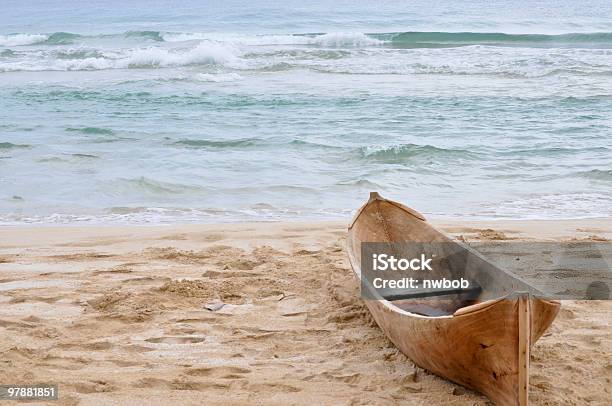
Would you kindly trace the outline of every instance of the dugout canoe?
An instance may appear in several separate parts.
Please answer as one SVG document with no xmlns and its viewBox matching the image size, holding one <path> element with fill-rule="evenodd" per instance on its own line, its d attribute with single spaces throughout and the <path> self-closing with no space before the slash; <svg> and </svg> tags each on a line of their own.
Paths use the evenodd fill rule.
<svg viewBox="0 0 612 406">
<path fill-rule="evenodd" d="M 421 367 L 451 381 L 482 393 L 498 405 L 524 406 L 528 404 L 530 349 L 550 325 L 559 311 L 560 302 L 545 299 L 538 290 L 512 274 L 497 267 L 469 247 L 448 237 L 430 225 L 420 213 L 401 204 L 381 197 L 378 193 L 372 192 L 369 201 L 361 207 L 350 224 L 348 232 L 348 256 L 356 277 L 361 281 L 361 243 L 441 243 L 456 250 L 464 250 L 470 258 L 462 273 L 481 288 L 480 293 L 468 295 L 457 293 L 433 292 L 428 298 L 422 295 L 384 296 L 375 291 L 372 298 L 364 301 L 377 324 L 398 349 Z M 432 271 L 439 277 L 456 277 L 457 268 L 438 266 Z M 495 291 L 500 297 L 486 297 Z"/>
</svg>

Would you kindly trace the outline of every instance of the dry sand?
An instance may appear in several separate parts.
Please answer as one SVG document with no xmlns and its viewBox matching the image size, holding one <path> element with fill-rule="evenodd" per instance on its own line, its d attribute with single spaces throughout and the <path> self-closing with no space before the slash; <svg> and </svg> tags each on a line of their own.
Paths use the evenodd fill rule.
<svg viewBox="0 0 612 406">
<path fill-rule="evenodd" d="M 0 384 L 43 382 L 60 384 L 60 405 L 145 404 L 270 405 L 274 404 L 335 405 L 437 404 L 485 405 L 488 399 L 415 367 L 412 362 L 395 349 L 373 322 L 359 298 L 358 287 L 347 264 L 344 248 L 345 227 L 344 223 L 261 223 L 257 224 L 136 227 L 0 227 Z M 612 365 L 611 302 L 565 301 L 558 319 L 533 349 L 530 398 L 535 405 L 580 404 L 610 404 Z M 612 220 L 438 223 L 446 232 L 467 240 L 517 240 L 612 239 Z"/>
</svg>

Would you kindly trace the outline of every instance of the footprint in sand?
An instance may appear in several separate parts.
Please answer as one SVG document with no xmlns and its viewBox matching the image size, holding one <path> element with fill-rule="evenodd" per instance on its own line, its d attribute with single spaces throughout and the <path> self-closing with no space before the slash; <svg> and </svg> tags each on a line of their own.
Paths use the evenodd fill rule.
<svg viewBox="0 0 612 406">
<path fill-rule="evenodd" d="M 276 383 L 265 383 L 261 384 L 255 384 L 249 385 L 249 390 L 254 391 L 260 391 L 264 392 L 269 391 L 289 393 L 296 393 L 302 391 L 302 388 L 286 384 Z"/>
<path fill-rule="evenodd" d="M 204 337 L 194 336 L 164 336 L 160 337 L 157 337 L 146 339 L 147 342 L 156 344 L 160 343 L 167 344 L 189 344 L 200 343 L 206 340 Z"/>
<path fill-rule="evenodd" d="M 77 393 L 84 394 L 112 392 L 116 390 L 116 386 L 108 382 L 101 380 L 95 380 L 97 381 L 82 382 L 78 382 L 74 384 L 75 389 Z"/>
<path fill-rule="evenodd" d="M 133 384 L 132 386 L 136 388 L 151 388 L 159 390 L 191 390 L 204 391 L 210 389 L 218 389 L 225 390 L 229 388 L 229 384 L 221 382 L 202 382 L 190 381 L 181 377 L 171 380 L 157 378 L 151 377 L 141 379 Z"/>
<path fill-rule="evenodd" d="M 124 368 L 133 367 L 137 366 L 150 367 L 150 365 L 146 363 L 135 361 L 126 360 L 120 359 L 109 359 L 109 361 L 118 366 Z"/>
<path fill-rule="evenodd" d="M 189 376 L 206 377 L 217 377 L 229 379 L 233 379 L 242 378 L 242 374 L 247 374 L 251 372 L 251 370 L 247 368 L 235 366 L 216 366 L 214 367 L 206 367 L 190 368 L 185 371 L 185 374 Z"/>
<path fill-rule="evenodd" d="M 168 333 L 172 334 L 181 335 L 187 335 L 191 336 L 197 332 L 197 330 L 196 329 L 189 326 L 178 326 L 180 327 L 173 328 L 168 331 Z"/>
</svg>

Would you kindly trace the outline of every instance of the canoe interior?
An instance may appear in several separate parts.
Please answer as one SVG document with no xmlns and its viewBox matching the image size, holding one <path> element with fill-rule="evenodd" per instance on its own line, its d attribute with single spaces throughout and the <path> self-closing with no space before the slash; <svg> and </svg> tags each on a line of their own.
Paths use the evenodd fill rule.
<svg viewBox="0 0 612 406">
<path fill-rule="evenodd" d="M 428 224 L 420 214 L 398 203 L 384 199 L 375 193 L 368 202 L 359 211 L 350 228 L 349 237 L 349 257 L 357 270 L 361 270 L 361 243 L 386 243 L 397 258 L 415 258 L 424 253 L 429 257 L 433 257 L 432 271 L 428 271 L 427 277 L 431 279 L 455 279 L 464 278 L 480 286 L 481 290 L 476 295 L 468 293 L 457 293 L 433 297 L 393 300 L 389 302 L 406 312 L 434 317 L 454 314 L 458 309 L 488 300 L 504 297 L 514 292 L 528 292 L 535 296 L 542 296 L 541 292 L 517 277 L 498 268 L 469 247 L 451 239 Z M 396 275 L 398 279 L 407 275 L 405 273 Z M 392 275 L 394 271 L 386 271 L 388 275 Z"/>
<path fill-rule="evenodd" d="M 403 300 L 389 301 L 395 306 L 404 311 L 415 314 L 432 317 L 437 317 L 451 315 L 455 313 L 458 309 L 473 305 L 482 302 L 477 299 L 465 299 L 460 295 L 453 294 L 445 298 L 434 298 L 409 299 Z"/>
</svg>

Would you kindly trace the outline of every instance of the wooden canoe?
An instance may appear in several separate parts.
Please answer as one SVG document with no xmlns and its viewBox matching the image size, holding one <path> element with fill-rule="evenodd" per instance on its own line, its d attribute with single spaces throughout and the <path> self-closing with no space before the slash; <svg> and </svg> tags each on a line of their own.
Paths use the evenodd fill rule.
<svg viewBox="0 0 612 406">
<path fill-rule="evenodd" d="M 374 192 L 367 203 L 359 210 L 349 226 L 348 239 L 348 256 L 354 272 L 361 281 L 361 242 L 401 243 L 420 242 L 424 243 L 441 242 L 465 249 L 479 261 L 478 269 L 470 274 L 485 290 L 492 283 L 503 286 L 504 296 L 492 299 L 476 297 L 468 301 L 458 300 L 458 295 L 431 297 L 424 299 L 387 300 L 380 296 L 365 302 L 377 324 L 394 344 L 419 366 L 454 382 L 484 394 L 497 405 L 528 405 L 530 348 L 552 323 L 560 308 L 560 302 L 540 298 L 532 293 L 535 289 L 515 276 L 496 267 L 470 248 L 446 236 L 431 226 L 421 214 L 399 203 L 385 199 Z M 443 275 L 445 269 L 433 270 Z"/>
</svg>

